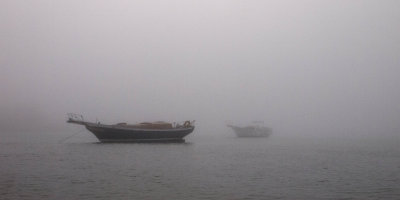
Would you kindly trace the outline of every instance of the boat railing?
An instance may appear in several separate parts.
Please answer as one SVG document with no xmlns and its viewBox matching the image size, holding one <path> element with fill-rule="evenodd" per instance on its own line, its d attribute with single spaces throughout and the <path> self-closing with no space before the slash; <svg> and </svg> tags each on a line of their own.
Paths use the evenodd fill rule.
<svg viewBox="0 0 400 200">
<path fill-rule="evenodd" d="M 178 122 L 174 122 L 173 125 L 174 128 L 179 128 L 186 127 L 184 128 L 193 127 L 195 126 L 195 120 L 186 120 L 188 121 Z"/>
</svg>

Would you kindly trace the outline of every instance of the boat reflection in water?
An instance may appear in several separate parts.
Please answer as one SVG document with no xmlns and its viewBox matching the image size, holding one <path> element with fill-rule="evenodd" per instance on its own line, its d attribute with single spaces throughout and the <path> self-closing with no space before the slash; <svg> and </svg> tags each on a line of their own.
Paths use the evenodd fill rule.
<svg viewBox="0 0 400 200">
<path fill-rule="evenodd" d="M 186 121 L 182 124 L 176 123 L 169 123 L 160 121 L 151 123 L 147 122 L 136 124 L 119 123 L 117 124 L 109 125 L 98 123 L 88 122 L 84 121 L 83 116 L 75 114 L 69 113 L 67 122 L 76 124 L 83 125 L 98 138 L 100 142 L 185 142 L 184 137 L 193 132 L 195 127 L 194 126 L 194 121 Z"/>
</svg>

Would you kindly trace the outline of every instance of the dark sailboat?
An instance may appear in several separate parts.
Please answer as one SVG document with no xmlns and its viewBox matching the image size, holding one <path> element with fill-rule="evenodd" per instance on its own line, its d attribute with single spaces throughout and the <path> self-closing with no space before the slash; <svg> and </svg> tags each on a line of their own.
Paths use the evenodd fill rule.
<svg viewBox="0 0 400 200">
<path fill-rule="evenodd" d="M 121 123 L 110 125 L 103 124 L 99 123 L 88 122 L 84 121 L 82 115 L 78 115 L 69 113 L 67 122 L 76 124 L 83 125 L 98 138 L 100 142 L 184 142 L 184 137 L 193 132 L 194 128 L 194 121 L 185 121 L 182 125 L 178 123 L 171 124 L 171 123 L 164 122 L 160 122 L 162 121 L 150 123 L 146 122 L 137 124 L 133 124 Z"/>
</svg>

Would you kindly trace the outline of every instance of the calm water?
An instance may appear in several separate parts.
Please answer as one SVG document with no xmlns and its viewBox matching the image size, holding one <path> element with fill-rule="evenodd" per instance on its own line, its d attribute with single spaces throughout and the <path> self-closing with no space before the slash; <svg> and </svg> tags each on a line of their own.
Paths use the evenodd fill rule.
<svg viewBox="0 0 400 200">
<path fill-rule="evenodd" d="M 201 137 L 191 136 L 185 144 L 100 144 L 87 133 L 70 139 L 62 143 L 58 143 L 59 139 L 70 133 L 63 136 L 46 137 L 46 142 L 34 134 L 3 138 L 0 142 L 0 199 L 400 199 L 400 147 L 397 141 L 342 139 L 281 138 L 274 136 L 267 138 Z"/>
</svg>

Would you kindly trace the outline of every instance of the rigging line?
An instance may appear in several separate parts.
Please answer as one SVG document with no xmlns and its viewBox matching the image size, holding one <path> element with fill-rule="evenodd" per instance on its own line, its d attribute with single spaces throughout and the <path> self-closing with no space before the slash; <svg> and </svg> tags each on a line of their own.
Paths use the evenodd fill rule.
<svg viewBox="0 0 400 200">
<path fill-rule="evenodd" d="M 71 138 L 76 135 L 86 130 L 87 129 L 82 129 L 82 130 L 71 135 L 66 137 L 67 138 L 64 138 L 58 141 L 58 143 L 61 143 L 65 141 L 70 138 Z"/>
</svg>

